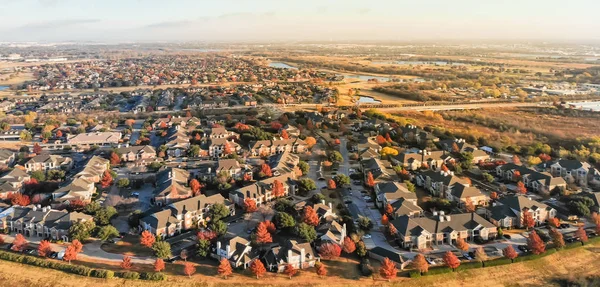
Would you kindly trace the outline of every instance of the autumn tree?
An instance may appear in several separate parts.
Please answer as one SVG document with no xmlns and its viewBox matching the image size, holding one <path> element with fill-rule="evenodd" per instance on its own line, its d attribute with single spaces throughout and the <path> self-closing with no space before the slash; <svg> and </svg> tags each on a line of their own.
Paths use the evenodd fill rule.
<svg viewBox="0 0 600 287">
<path fill-rule="evenodd" d="M 13 244 L 11 248 L 13 251 L 17 251 L 21 252 L 22 251 L 26 248 L 28 243 L 24 236 L 20 233 L 16 235 L 14 240 L 12 244 Z"/>
<path fill-rule="evenodd" d="M 531 212 L 529 212 L 529 209 L 525 208 L 522 213 L 522 226 L 526 228 L 527 229 L 533 228 L 535 225 L 535 221 Z"/>
<path fill-rule="evenodd" d="M 321 262 L 317 262 L 315 265 L 316 269 L 316 274 L 321 278 L 327 275 L 327 270 L 325 265 Z"/>
<path fill-rule="evenodd" d="M 232 268 L 230 262 L 225 258 L 224 258 L 220 260 L 220 263 L 217 270 L 218 274 L 222 276 L 223 276 L 226 280 L 228 276 L 232 274 Z"/>
<path fill-rule="evenodd" d="M 474 212 L 475 210 L 475 206 L 472 201 L 471 198 L 467 198 L 464 204 L 466 212 Z"/>
<path fill-rule="evenodd" d="M 329 179 L 327 183 L 328 190 L 329 189 L 331 190 L 336 189 L 336 184 L 334 180 L 333 179 Z"/>
<path fill-rule="evenodd" d="M 483 248 L 484 247 L 478 247 L 475 251 L 475 259 L 478 261 L 483 262 L 488 260 L 488 257 L 486 253 Z"/>
<path fill-rule="evenodd" d="M 527 190 L 523 182 L 521 181 L 520 180 L 517 184 L 516 189 L 517 192 L 521 194 L 526 194 L 527 192 Z"/>
<path fill-rule="evenodd" d="M 200 191 L 202 186 L 198 180 L 196 179 L 192 179 L 189 184 L 190 187 L 194 195 L 195 196 L 200 195 Z"/>
<path fill-rule="evenodd" d="M 287 264 L 285 267 L 283 273 L 290 277 L 288 278 L 291 279 L 296 273 L 297 275 L 298 270 L 291 264 Z"/>
<path fill-rule="evenodd" d="M 369 171 L 367 175 L 366 186 L 367 184 L 367 186 L 372 188 L 375 184 L 374 178 L 372 172 Z"/>
<path fill-rule="evenodd" d="M 133 265 L 131 261 L 131 257 L 126 255 L 127 256 L 124 256 L 121 263 L 120 262 L 120 267 L 123 269 L 127 270 L 131 269 L 132 265 Z"/>
<path fill-rule="evenodd" d="M 73 245 L 71 243 L 65 250 L 65 252 L 63 256 L 63 260 L 70 262 L 68 263 L 70 264 L 72 260 L 76 260 L 77 258 L 78 253 Z"/>
<path fill-rule="evenodd" d="M 251 263 L 250 265 L 250 269 L 251 271 L 256 277 L 258 279 L 266 273 L 266 269 L 264 265 L 260 260 L 256 259 L 254 259 Z"/>
<path fill-rule="evenodd" d="M 380 276 L 389 281 L 397 276 L 398 271 L 393 261 L 386 257 L 383 261 L 381 266 L 379 270 Z"/>
<path fill-rule="evenodd" d="M 557 230 L 556 228 L 552 228 L 549 233 L 553 243 L 555 248 L 559 249 L 565 246 L 564 238 L 563 237 L 562 233 Z"/>
<path fill-rule="evenodd" d="M 413 268 L 420 272 L 422 274 L 428 272 L 429 265 L 424 256 L 420 253 L 418 253 L 413 259 L 411 264 Z"/>
<path fill-rule="evenodd" d="M 24 195 L 20 193 L 16 193 L 15 195 L 14 193 L 10 199 L 12 205 L 21 206 L 26 206 L 30 204 L 31 202 L 30 198 L 28 195 Z"/>
<path fill-rule="evenodd" d="M 79 240 L 75 239 L 71 242 L 71 246 L 73 246 L 75 252 L 77 253 L 81 253 L 83 251 L 83 247 L 82 243 Z"/>
<path fill-rule="evenodd" d="M 522 164 L 520 159 L 517 155 L 513 155 L 512 160 L 512 162 L 516 165 L 520 165 Z"/>
<path fill-rule="evenodd" d="M 155 238 L 148 230 L 145 230 L 141 233 L 140 242 L 141 245 L 146 247 L 151 248 L 153 244 L 154 244 L 156 239 Z"/>
<path fill-rule="evenodd" d="M 600 215 L 598 213 L 594 212 L 591 217 L 592 221 L 595 225 L 596 232 L 599 233 L 600 233 Z"/>
<path fill-rule="evenodd" d="M 518 255 L 517 253 L 512 246 L 513 245 L 508 245 L 507 247 L 502 250 L 503 254 L 504 257 L 509 259 L 514 262 L 514 260 Z"/>
<path fill-rule="evenodd" d="M 112 184 L 113 180 L 113 179 L 109 170 L 107 170 L 109 169 L 105 170 L 102 177 L 101 184 L 102 188 L 106 188 L 110 186 Z"/>
<path fill-rule="evenodd" d="M 531 232 L 530 233 L 527 242 L 528 247 L 534 255 L 537 255 L 545 252 L 545 244 L 535 230 Z"/>
<path fill-rule="evenodd" d="M 397 230 L 393 224 L 388 224 L 388 231 L 389 235 L 393 237 L 397 235 Z"/>
<path fill-rule="evenodd" d="M 469 249 L 469 245 L 463 238 L 459 237 L 456 239 L 456 243 L 455 245 L 459 250 L 466 251 Z"/>
<path fill-rule="evenodd" d="M 388 216 L 385 214 L 383 214 L 381 220 L 381 224 L 384 225 L 388 225 L 389 221 Z"/>
<path fill-rule="evenodd" d="M 375 141 L 376 139 L 376 142 L 380 145 L 385 145 L 387 142 L 385 138 L 381 135 L 377 135 Z"/>
<path fill-rule="evenodd" d="M 114 151 L 111 153 L 110 160 L 110 164 L 114 166 L 119 165 L 121 163 L 121 159 L 119 155 L 115 152 Z"/>
<path fill-rule="evenodd" d="M 548 219 L 548 224 L 552 227 L 558 228 L 560 225 L 560 220 L 556 217 Z"/>
<path fill-rule="evenodd" d="M 247 213 L 252 213 L 258 210 L 257 205 L 255 200 L 251 198 L 246 198 L 244 201 L 244 208 Z"/>
<path fill-rule="evenodd" d="M 282 182 L 278 180 L 274 180 L 272 189 L 272 193 L 274 197 L 281 197 L 285 195 L 285 190 Z"/>
<path fill-rule="evenodd" d="M 498 197 L 498 193 L 496 192 L 491 192 L 490 197 L 492 200 L 496 200 L 500 197 Z"/>
<path fill-rule="evenodd" d="M 260 222 L 262 223 L 259 223 L 256 229 L 256 242 L 260 244 L 271 243 L 272 241 L 272 237 L 267 228 L 266 224 L 264 222 Z"/>
<path fill-rule="evenodd" d="M 286 130 L 282 130 L 281 133 L 281 137 L 284 139 L 289 139 L 289 135 L 287 131 Z"/>
<path fill-rule="evenodd" d="M 35 143 L 33 147 L 33 153 L 38 154 L 40 154 L 42 151 L 42 147 L 37 143 Z"/>
<path fill-rule="evenodd" d="M 41 257 L 47 257 L 52 251 L 51 245 L 49 241 L 47 240 L 43 240 L 39 243 L 38 248 L 38 255 Z"/>
<path fill-rule="evenodd" d="M 394 210 L 391 204 L 388 203 L 385 208 L 385 214 L 383 215 L 387 215 L 391 216 L 393 214 Z"/>
<path fill-rule="evenodd" d="M 304 207 L 303 218 L 303 222 L 316 227 L 319 223 L 319 219 L 318 215 L 314 209 L 310 206 L 306 206 Z"/>
<path fill-rule="evenodd" d="M 578 240 L 583 244 L 588 241 L 588 237 L 586 232 L 583 228 L 583 226 L 579 226 L 579 227 L 575 232 L 575 237 L 580 239 Z"/>
<path fill-rule="evenodd" d="M 324 245 L 323 243 L 319 249 L 319 255 L 323 258 L 331 259 L 339 257 L 341 254 L 342 249 L 341 248 L 338 244 L 332 243 L 325 243 Z"/>
<path fill-rule="evenodd" d="M 259 173 L 260 177 L 270 177 L 272 176 L 272 172 L 270 166 L 268 164 L 264 163 L 261 165 L 261 169 Z"/>
<path fill-rule="evenodd" d="M 348 254 L 349 254 L 353 253 L 356 249 L 356 245 L 354 241 L 348 236 L 347 235 L 344 239 L 343 244 L 343 251 Z"/>
<path fill-rule="evenodd" d="M 153 265 L 155 273 L 156 272 L 160 272 L 165 269 L 165 264 L 162 258 L 157 258 L 154 263 Z"/>
<path fill-rule="evenodd" d="M 274 223 L 273 222 L 269 220 L 265 220 L 263 223 L 266 227 L 269 232 L 270 233 L 274 233 L 276 231 L 276 227 Z"/>
<path fill-rule="evenodd" d="M 450 251 L 448 251 L 444 254 L 443 259 L 445 265 L 454 270 L 460 266 L 460 261 L 456 255 Z"/>
<path fill-rule="evenodd" d="M 189 277 L 190 279 L 192 274 L 193 275 L 196 271 L 196 267 L 190 262 L 185 262 L 184 265 L 183 273 Z"/>
</svg>

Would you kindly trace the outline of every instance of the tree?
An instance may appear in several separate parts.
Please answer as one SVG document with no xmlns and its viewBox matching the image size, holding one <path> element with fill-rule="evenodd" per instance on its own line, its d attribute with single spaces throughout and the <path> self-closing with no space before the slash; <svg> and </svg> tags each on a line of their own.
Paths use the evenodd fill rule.
<svg viewBox="0 0 600 287">
<path fill-rule="evenodd" d="M 306 137 L 306 139 L 304 140 L 308 147 L 310 148 L 316 144 L 316 139 L 313 137 Z"/>
<path fill-rule="evenodd" d="M 460 152 L 460 148 L 458 146 L 456 142 L 453 142 L 451 149 L 452 152 L 454 153 L 458 153 Z"/>
<path fill-rule="evenodd" d="M 229 209 L 223 204 L 221 203 L 216 203 L 216 204 L 211 205 L 208 213 L 211 220 L 212 221 L 217 221 L 229 215 L 230 213 Z"/>
<path fill-rule="evenodd" d="M 118 231 L 114 226 L 110 225 L 106 225 L 101 227 L 97 234 L 97 237 L 102 240 L 106 240 L 120 236 Z"/>
<path fill-rule="evenodd" d="M 565 244 L 563 236 L 556 228 L 552 228 L 549 233 L 550 233 L 550 238 L 551 236 L 555 248 L 559 249 L 565 246 Z"/>
<path fill-rule="evenodd" d="M 152 248 L 153 244 L 154 244 L 156 239 L 148 230 L 144 230 L 141 234 L 140 239 L 140 244 L 143 246 L 150 248 Z"/>
<path fill-rule="evenodd" d="M 47 257 L 52 251 L 51 245 L 49 241 L 47 240 L 42 240 L 38 246 L 38 256 L 43 257 Z"/>
<path fill-rule="evenodd" d="M 470 199 L 472 198 L 467 198 L 465 202 L 465 210 L 470 213 L 475 211 L 475 207 L 472 200 Z"/>
<path fill-rule="evenodd" d="M 517 155 L 513 155 L 512 160 L 512 162 L 516 165 L 520 165 L 522 164 L 521 161 Z"/>
<path fill-rule="evenodd" d="M 284 196 L 285 194 L 285 192 L 284 187 L 282 182 L 278 180 L 274 180 L 273 185 L 272 191 L 273 195 L 275 198 Z"/>
<path fill-rule="evenodd" d="M 131 257 L 129 256 L 124 256 L 121 263 L 120 262 L 120 267 L 123 269 L 127 270 L 131 269 L 132 265 L 133 265 L 131 261 Z"/>
<path fill-rule="evenodd" d="M 397 230 L 393 224 L 388 224 L 387 229 L 388 227 L 388 232 L 390 236 L 394 237 L 396 236 L 398 231 Z"/>
<path fill-rule="evenodd" d="M 535 225 L 535 221 L 533 217 L 531 212 L 529 212 L 529 209 L 525 208 L 522 213 L 522 226 L 526 228 L 527 229 L 533 228 Z"/>
<path fill-rule="evenodd" d="M 232 154 L 233 151 L 230 143 L 228 142 L 230 141 L 226 141 L 223 148 L 223 154 L 226 155 Z"/>
<path fill-rule="evenodd" d="M 79 253 L 82 252 L 83 248 L 83 246 L 81 242 L 79 240 L 75 239 L 76 240 L 73 240 L 71 244 L 74 248 L 75 252 Z"/>
<path fill-rule="evenodd" d="M 197 250 L 196 254 L 199 256 L 203 257 L 207 257 L 209 253 L 211 244 L 209 240 L 205 239 L 199 239 L 197 246 Z"/>
<path fill-rule="evenodd" d="M 314 227 L 305 223 L 299 223 L 296 228 L 297 228 L 297 235 L 307 242 L 311 242 L 315 240 L 317 237 L 316 231 Z"/>
<path fill-rule="evenodd" d="M 225 258 L 224 258 L 220 260 L 220 263 L 217 270 L 219 275 L 223 276 L 225 278 L 232 274 L 232 268 L 230 262 Z"/>
<path fill-rule="evenodd" d="M 328 159 L 332 162 L 336 162 L 341 163 L 343 162 L 343 157 L 340 152 L 336 151 L 331 151 L 333 152 L 329 153 Z"/>
<path fill-rule="evenodd" d="M 517 253 L 512 246 L 513 245 L 508 245 L 507 247 L 503 249 L 503 256 L 509 259 L 514 262 L 514 260 L 518 255 Z"/>
<path fill-rule="evenodd" d="M 388 225 L 389 221 L 388 216 L 385 214 L 383 214 L 381 220 L 381 224 L 384 225 Z"/>
<path fill-rule="evenodd" d="M 321 262 L 317 262 L 315 265 L 316 269 L 316 274 L 321 278 L 327 275 L 327 270 L 325 265 Z"/>
<path fill-rule="evenodd" d="M 556 217 L 548 219 L 548 224 L 553 227 L 558 228 L 560 225 L 560 220 Z"/>
<path fill-rule="evenodd" d="M 119 155 L 115 152 L 113 151 L 110 156 L 110 163 L 111 165 L 116 166 L 120 164 L 121 163 L 121 159 Z"/>
<path fill-rule="evenodd" d="M 367 174 L 367 178 L 366 182 L 365 182 L 367 186 L 372 188 L 375 184 L 375 183 L 372 172 L 369 171 Z"/>
<path fill-rule="evenodd" d="M 292 265 L 291 264 L 287 264 L 285 267 L 283 273 L 290 277 L 288 278 L 291 279 L 296 273 L 297 275 L 298 270 Z"/>
<path fill-rule="evenodd" d="M 316 185 L 314 181 L 312 179 L 308 178 L 302 178 L 298 183 L 300 193 L 305 194 L 309 193 L 308 192 L 316 189 Z"/>
<path fill-rule="evenodd" d="M 418 253 L 413 259 L 411 264 L 413 268 L 420 272 L 422 274 L 428 272 L 429 265 L 424 256 L 420 253 Z"/>
<path fill-rule="evenodd" d="M 12 205 L 22 206 L 26 206 L 30 204 L 31 202 L 30 197 L 26 195 L 24 195 L 20 193 L 17 193 L 12 195 L 11 202 Z"/>
<path fill-rule="evenodd" d="M 272 175 L 271 167 L 268 164 L 264 163 L 261 166 L 261 168 L 259 174 L 260 177 L 271 177 Z"/>
<path fill-rule="evenodd" d="M 380 276 L 389 281 L 397 276 L 398 271 L 394 263 L 390 259 L 386 257 L 383 261 L 381 266 L 379 270 Z"/>
<path fill-rule="evenodd" d="M 592 221 L 595 225 L 595 228 L 597 233 L 600 232 L 600 215 L 598 213 L 594 212 L 591 217 Z"/>
<path fill-rule="evenodd" d="M 72 260 L 76 260 L 77 258 L 78 252 L 76 252 L 75 248 L 71 243 L 65 250 L 65 252 L 63 256 L 63 260 L 70 262 L 68 263 L 70 264 Z"/>
<path fill-rule="evenodd" d="M 282 135 L 280 136 L 284 139 L 289 139 L 289 135 L 287 131 L 286 130 L 282 130 L 280 135 Z"/>
<path fill-rule="evenodd" d="M 310 166 L 307 162 L 303 161 L 300 161 L 297 165 L 300 169 L 301 170 L 303 175 L 307 175 L 308 174 L 310 170 Z"/>
<path fill-rule="evenodd" d="M 272 237 L 267 228 L 266 223 L 262 222 L 258 224 L 256 231 L 256 242 L 260 244 L 271 243 L 272 241 Z"/>
<path fill-rule="evenodd" d="M 190 187 L 194 195 L 195 196 L 200 195 L 200 193 L 201 185 L 197 179 L 192 179 L 189 184 Z"/>
<path fill-rule="evenodd" d="M 339 174 L 334 177 L 334 180 L 337 186 L 346 186 L 350 185 L 350 177 L 344 174 Z"/>
<path fill-rule="evenodd" d="M 356 245 L 354 241 L 348 236 L 347 235 L 344 239 L 343 244 L 343 251 L 348 254 L 349 254 L 353 253 L 356 249 Z"/>
<path fill-rule="evenodd" d="M 96 226 L 95 222 L 91 220 L 86 220 L 88 221 L 77 222 L 73 223 L 69 229 L 68 233 L 70 238 L 75 240 L 84 241 L 88 239 L 91 235 L 92 231 L 94 230 Z"/>
<path fill-rule="evenodd" d="M 527 159 L 527 161 L 528 165 L 533 166 L 534 166 L 538 165 L 542 163 L 542 159 L 538 157 L 534 156 L 529 156 Z"/>
<path fill-rule="evenodd" d="M 469 245 L 463 238 L 459 237 L 456 239 L 456 243 L 455 245 L 457 249 L 464 251 L 468 251 L 469 247 Z"/>
<path fill-rule="evenodd" d="M 165 241 L 158 241 L 153 244 L 152 247 L 156 257 L 161 258 L 168 258 L 172 256 L 171 251 L 171 247 L 169 243 Z"/>
<path fill-rule="evenodd" d="M 314 209 L 310 206 L 306 206 L 304 207 L 303 218 L 303 222 L 313 226 L 318 226 L 318 225 L 320 221 L 318 215 Z"/>
<path fill-rule="evenodd" d="M 475 259 L 478 261 L 483 262 L 488 260 L 488 256 L 485 252 L 483 248 L 484 247 L 478 247 L 475 251 Z"/>
<path fill-rule="evenodd" d="M 109 170 L 108 169 L 104 171 L 101 182 L 101 186 L 102 188 L 106 188 L 112 185 L 113 179 Z"/>
<path fill-rule="evenodd" d="M 94 220 L 95 218 L 97 224 L 102 226 L 110 224 L 110 220 L 115 216 L 118 214 L 118 213 L 114 207 L 110 206 L 102 208 L 101 208 L 95 212 L 94 216 Z"/>
<path fill-rule="evenodd" d="M 588 241 L 588 237 L 586 232 L 583 228 L 583 226 L 578 226 L 580 227 L 576 230 L 575 235 L 576 238 L 579 238 L 580 242 L 581 242 L 583 246 L 583 244 Z"/>
<path fill-rule="evenodd" d="M 341 248 L 338 244 L 332 243 L 325 243 L 324 245 L 323 243 L 319 249 L 319 255 L 323 258 L 331 259 L 339 257 L 341 254 L 342 249 Z"/>
<path fill-rule="evenodd" d="M 358 221 L 358 226 L 361 230 L 366 232 L 370 231 L 373 227 L 373 223 L 372 222 L 369 218 L 365 217 L 361 217 Z"/>
<path fill-rule="evenodd" d="M 250 198 L 246 198 L 244 201 L 244 208 L 247 213 L 252 213 L 258 210 L 257 209 L 256 201 L 254 199 Z"/>
<path fill-rule="evenodd" d="M 276 227 L 274 223 L 269 220 L 266 220 L 263 222 L 266 227 L 266 228 L 269 232 L 270 233 L 274 233 L 276 231 Z"/>
<path fill-rule="evenodd" d="M 162 258 L 157 258 L 154 263 L 154 271 L 156 272 L 160 272 L 165 269 L 165 264 Z"/>
<path fill-rule="evenodd" d="M 494 182 L 495 179 L 494 176 L 489 173 L 485 172 L 482 175 L 485 181 L 488 181 L 486 182 L 490 183 Z"/>
<path fill-rule="evenodd" d="M 416 187 L 413 183 L 408 180 L 404 180 L 404 182 L 403 182 L 407 188 L 407 190 L 414 193 L 416 191 Z"/>
<path fill-rule="evenodd" d="M 127 178 L 122 178 L 117 181 L 117 186 L 120 188 L 124 188 L 130 185 L 130 180 Z"/>
<path fill-rule="evenodd" d="M 526 194 L 527 192 L 527 190 L 523 182 L 521 181 L 520 180 L 517 184 L 516 189 L 517 192 L 521 194 Z"/>
<path fill-rule="evenodd" d="M 285 212 L 277 212 L 276 216 L 275 217 L 275 221 L 278 227 L 281 229 L 295 227 L 296 223 L 295 219 L 289 214 Z"/>
<path fill-rule="evenodd" d="M 357 242 L 356 247 L 356 254 L 360 257 L 365 257 L 367 253 L 366 245 L 365 245 L 364 241 L 360 240 L 362 241 Z"/>
<path fill-rule="evenodd" d="M 336 189 L 336 184 L 334 180 L 333 179 L 329 179 L 327 183 L 328 190 L 329 189 L 331 190 Z"/>
<path fill-rule="evenodd" d="M 33 147 L 33 153 L 38 154 L 40 154 L 42 151 L 42 147 L 37 143 L 35 143 Z"/>
<path fill-rule="evenodd" d="M 37 171 L 33 171 L 31 174 L 31 178 L 34 179 L 38 182 L 42 182 L 46 180 L 46 176 L 44 172 L 39 170 Z"/>
<path fill-rule="evenodd" d="M 189 277 L 190 279 L 192 274 L 193 275 L 196 271 L 196 267 L 190 262 L 185 262 L 184 265 L 183 273 Z"/>
<path fill-rule="evenodd" d="M 266 273 L 266 269 L 264 265 L 260 260 L 256 259 L 254 259 L 251 263 L 250 265 L 250 269 L 251 271 L 256 277 L 258 279 Z"/>
<path fill-rule="evenodd" d="M 398 151 L 397 149 L 390 147 L 383 147 L 380 153 L 382 158 L 385 158 L 389 156 L 397 156 L 399 152 Z"/>
<path fill-rule="evenodd" d="M 219 220 L 217 221 L 211 221 L 209 225 L 209 228 L 216 233 L 218 237 L 225 235 L 227 232 L 227 226 L 223 221 Z"/>
<path fill-rule="evenodd" d="M 540 237 L 535 230 L 531 232 L 530 233 L 527 242 L 528 247 L 531 251 L 533 254 L 537 255 L 545 252 L 545 245 L 543 241 L 542 241 Z"/>
<path fill-rule="evenodd" d="M 460 261 L 455 254 L 450 251 L 448 251 L 444 254 L 443 259 L 445 265 L 454 270 L 460 266 Z"/>
<path fill-rule="evenodd" d="M 491 192 L 490 197 L 492 200 L 497 200 L 499 198 L 497 192 Z"/>
</svg>

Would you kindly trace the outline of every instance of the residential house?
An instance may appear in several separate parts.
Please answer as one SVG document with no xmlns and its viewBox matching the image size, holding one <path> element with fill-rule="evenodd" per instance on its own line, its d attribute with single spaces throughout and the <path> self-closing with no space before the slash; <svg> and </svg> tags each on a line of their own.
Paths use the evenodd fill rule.
<svg viewBox="0 0 600 287">
<path fill-rule="evenodd" d="M 285 266 L 290 265 L 297 269 L 304 269 L 314 267 L 316 262 L 321 261 L 316 252 L 310 243 L 299 243 L 295 240 L 288 240 L 281 246 L 274 247 L 269 250 L 264 257 L 264 261 L 266 262 L 266 268 L 270 271 L 283 272 Z"/>
<path fill-rule="evenodd" d="M 218 159 L 218 165 L 216 169 L 216 176 L 223 173 L 236 180 L 242 180 L 246 176 L 252 179 L 252 170 L 248 166 L 240 164 L 236 159 Z"/>
<path fill-rule="evenodd" d="M 117 146 L 121 139 L 121 132 L 96 132 L 94 133 L 84 133 L 73 135 L 72 134 L 67 136 L 67 144 L 76 147 L 87 149 L 91 148 L 93 146 Z"/>
<path fill-rule="evenodd" d="M 562 177 L 566 180 L 573 180 L 573 182 L 583 186 L 587 186 L 588 181 L 596 180 L 596 181 L 600 180 L 600 174 L 593 166 L 586 162 L 583 162 L 576 160 L 561 159 L 550 165 L 550 168 L 552 176 Z"/>
<path fill-rule="evenodd" d="M 24 171 L 18 168 L 15 168 L 0 177 L 0 199 L 5 199 L 12 194 L 16 193 L 20 193 L 22 190 L 23 184 L 32 178 Z"/>
<path fill-rule="evenodd" d="M 148 162 L 153 161 L 156 157 L 156 151 L 153 146 L 147 145 L 141 146 L 129 146 L 117 148 L 116 151 L 120 156 L 122 162 Z"/>
<path fill-rule="evenodd" d="M 421 144 L 425 143 L 430 142 L 434 143 L 439 141 L 439 138 L 435 136 L 431 133 L 424 130 L 416 126 L 411 124 L 407 124 L 406 126 L 401 128 L 402 138 L 408 142 L 416 142 L 417 144 Z"/>
<path fill-rule="evenodd" d="M 254 142 L 250 144 L 250 151 L 253 156 L 266 156 L 286 152 L 284 151 L 295 153 L 304 153 L 307 149 L 307 144 L 302 140 L 298 138 L 291 138 L 287 139 L 279 138 L 275 138 L 271 140 L 263 140 Z"/>
<path fill-rule="evenodd" d="M 264 179 L 255 183 L 230 192 L 229 197 L 230 200 L 239 206 L 244 207 L 244 200 L 248 198 L 253 199 L 256 201 L 257 206 L 274 200 L 275 198 L 272 192 L 273 185 L 275 181 L 281 182 L 283 184 L 284 196 L 295 193 L 296 184 L 295 183 L 296 175 L 294 172 L 290 172 L 273 177 Z"/>
<path fill-rule="evenodd" d="M 10 150 L 4 149 L 0 149 L 0 169 L 4 169 L 10 166 L 14 163 L 16 155 L 16 153 Z"/>
<path fill-rule="evenodd" d="M 173 126 L 180 126 L 183 128 L 195 128 L 201 124 L 200 118 L 192 117 L 186 117 L 177 116 L 173 117 L 160 118 L 153 123 L 155 129 L 164 128 L 169 128 Z"/>
<path fill-rule="evenodd" d="M 386 160 L 382 160 L 378 158 L 371 158 L 366 160 L 361 161 L 361 169 L 364 175 L 364 179 L 366 183 L 366 181 L 369 173 L 371 173 L 375 181 L 375 182 L 384 181 L 392 181 L 397 179 L 396 171 L 395 173 L 390 162 Z"/>
<path fill-rule="evenodd" d="M 300 161 L 299 156 L 292 153 L 286 150 L 285 152 L 273 155 L 268 158 L 268 163 L 274 176 L 278 176 L 278 175 L 286 173 L 293 172 Z"/>
<path fill-rule="evenodd" d="M 405 268 L 409 263 L 401 254 L 401 253 L 394 250 L 387 249 L 382 247 L 377 246 L 368 251 L 368 255 L 369 257 L 379 261 L 379 262 L 383 262 L 386 258 L 392 261 L 396 267 L 401 270 Z"/>
<path fill-rule="evenodd" d="M 444 151 L 431 151 L 423 150 L 418 153 L 400 153 L 396 156 L 390 158 L 391 161 L 396 164 L 399 165 L 408 170 L 414 171 L 419 169 L 424 166 L 430 169 L 435 171 L 441 169 L 442 165 L 454 162 L 455 160 L 448 152 Z"/>
<path fill-rule="evenodd" d="M 453 172 L 435 171 L 430 170 L 426 170 L 418 174 L 416 178 L 417 182 L 417 185 L 422 187 L 429 191 L 433 196 L 447 197 L 450 191 L 450 187 L 456 183 L 460 183 L 464 185 L 469 186 L 471 182 L 467 179 L 454 176 Z"/>
<path fill-rule="evenodd" d="M 450 152 L 460 152 L 458 153 L 467 152 L 472 152 L 477 149 L 477 147 L 473 145 L 466 143 L 464 139 L 448 139 L 446 140 L 440 140 L 439 143 L 440 148 L 445 151 Z"/>
<path fill-rule="evenodd" d="M 90 202 L 92 197 L 96 190 L 94 182 L 89 180 L 85 178 L 75 178 L 60 187 L 52 193 L 52 199 L 56 205 L 68 205 L 73 202 L 76 201 Z"/>
<path fill-rule="evenodd" d="M 75 174 L 74 178 L 83 178 L 92 182 L 96 183 L 100 182 L 105 171 L 109 168 L 110 164 L 109 160 L 103 158 L 98 156 L 92 156 L 83 167 L 80 171 Z"/>
<path fill-rule="evenodd" d="M 214 139 L 226 139 L 239 138 L 239 134 L 236 133 L 232 131 L 229 131 L 222 127 L 213 127 L 210 132 L 210 133 L 207 138 Z"/>
<path fill-rule="evenodd" d="M 391 204 L 398 200 L 402 198 L 415 204 L 417 203 L 417 197 L 415 192 L 409 191 L 405 183 L 393 182 L 381 182 L 376 184 L 374 188 L 376 196 L 376 203 L 378 207 L 383 208 L 389 204 Z"/>
<path fill-rule="evenodd" d="M 334 220 L 321 224 L 317 229 L 317 235 L 321 242 L 331 242 L 336 244 L 343 245 L 344 239 L 347 235 L 346 224 L 341 224 Z"/>
<path fill-rule="evenodd" d="M 183 169 L 167 167 L 159 171 L 156 175 L 155 188 L 153 192 L 153 196 L 152 203 L 159 206 L 167 205 L 173 202 L 184 199 L 189 198 L 193 196 L 193 192 L 188 186 L 188 180 L 190 177 L 190 173 Z"/>
<path fill-rule="evenodd" d="M 249 268 L 252 261 L 258 258 L 258 253 L 253 251 L 250 241 L 239 236 L 224 238 L 217 240 L 216 245 L 210 256 L 218 260 L 227 259 L 234 268 L 240 268 L 245 269 Z"/>
<path fill-rule="evenodd" d="M 24 165 L 27 171 L 27 172 L 40 171 L 45 171 L 56 169 L 69 170 L 72 166 L 73 162 L 71 158 L 58 155 L 41 154 L 33 157 L 26 161 Z"/>
<path fill-rule="evenodd" d="M 523 217 L 525 212 L 531 213 L 536 225 L 542 224 L 547 220 L 556 217 L 557 211 L 553 208 L 522 195 L 514 195 L 512 196 L 505 196 L 500 198 L 488 209 L 487 214 L 490 221 L 499 227 L 505 228 L 524 227 L 523 222 Z"/>
<path fill-rule="evenodd" d="M 472 186 L 463 184 L 458 182 L 450 186 L 449 192 L 446 195 L 447 199 L 451 201 L 456 202 L 458 207 L 462 208 L 465 207 L 466 202 L 469 201 L 476 207 L 479 206 L 487 206 L 489 200 L 487 196 L 483 194 L 479 188 Z"/>
<path fill-rule="evenodd" d="M 215 138 L 210 140 L 210 144 L 208 150 L 208 154 L 210 157 L 217 158 L 226 155 L 228 148 L 230 153 L 234 153 L 236 154 L 240 152 L 241 146 L 231 139 L 223 138 Z"/>
</svg>

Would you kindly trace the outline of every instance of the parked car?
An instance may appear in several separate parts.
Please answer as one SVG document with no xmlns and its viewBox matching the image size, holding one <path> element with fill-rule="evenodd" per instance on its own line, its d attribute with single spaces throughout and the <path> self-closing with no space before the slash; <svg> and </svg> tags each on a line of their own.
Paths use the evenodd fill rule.
<svg viewBox="0 0 600 287">
<path fill-rule="evenodd" d="M 429 257 L 425 257 L 426 261 L 431 265 L 436 265 L 436 262 L 434 260 Z"/>
<path fill-rule="evenodd" d="M 566 223 L 563 223 L 559 225 L 559 229 L 568 228 L 570 227 L 570 224 Z"/>
<path fill-rule="evenodd" d="M 362 238 L 365 239 L 369 239 L 373 237 L 369 234 L 365 234 L 365 236 L 364 234 Z"/>
<path fill-rule="evenodd" d="M 139 192 L 134 192 L 130 194 L 132 195 L 132 196 L 137 198 L 138 196 L 139 198 Z"/>
<path fill-rule="evenodd" d="M 511 239 L 511 236 L 508 234 L 503 234 L 503 237 L 507 239 Z"/>
<path fill-rule="evenodd" d="M 518 248 L 521 251 L 526 253 L 531 251 L 530 250 L 527 245 L 519 245 Z"/>
<path fill-rule="evenodd" d="M 372 198 L 369 196 L 364 196 L 363 199 L 365 200 L 369 200 Z"/>
<path fill-rule="evenodd" d="M 58 252 L 51 252 L 48 256 L 49 258 L 56 259 L 58 255 Z"/>
<path fill-rule="evenodd" d="M 474 258 L 472 257 L 467 253 L 464 253 L 462 254 L 464 258 L 468 260 L 472 260 Z"/>
</svg>

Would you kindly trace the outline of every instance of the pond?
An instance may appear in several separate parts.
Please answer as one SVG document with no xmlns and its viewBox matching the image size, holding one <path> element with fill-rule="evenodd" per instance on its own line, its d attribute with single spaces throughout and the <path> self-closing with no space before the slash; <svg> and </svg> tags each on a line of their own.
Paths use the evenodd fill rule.
<svg viewBox="0 0 600 287">
<path fill-rule="evenodd" d="M 358 102 L 359 103 L 364 103 L 377 104 L 382 102 L 378 100 L 376 100 L 373 98 L 372 97 L 360 96 Z"/>
<path fill-rule="evenodd" d="M 354 74 L 343 74 L 343 77 L 346 79 L 358 79 L 362 80 L 367 81 L 371 79 L 375 79 L 381 82 L 387 82 L 392 80 L 393 79 L 389 77 L 375 76 L 370 75 Z"/>
<path fill-rule="evenodd" d="M 279 68 L 290 69 L 298 69 L 295 67 L 282 62 L 270 62 L 269 65 L 269 67 Z"/>
<path fill-rule="evenodd" d="M 4 90 L 8 90 L 9 88 L 9 86 L 0 86 L 0 91 Z"/>
</svg>

